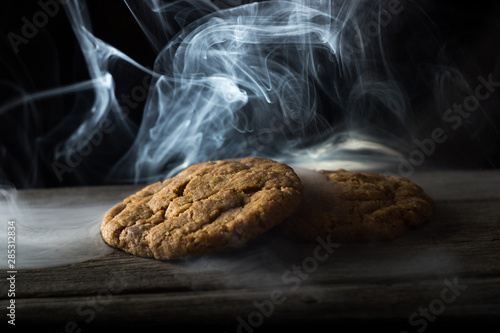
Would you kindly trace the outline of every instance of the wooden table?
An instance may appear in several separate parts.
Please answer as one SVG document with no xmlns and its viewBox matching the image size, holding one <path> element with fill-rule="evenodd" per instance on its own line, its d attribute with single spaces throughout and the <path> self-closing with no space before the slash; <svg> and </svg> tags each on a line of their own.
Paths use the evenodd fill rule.
<svg viewBox="0 0 500 333">
<path fill-rule="evenodd" d="M 59 267 L 18 270 L 16 277 L 16 325 L 35 325 L 54 332 L 96 331 L 99 327 L 128 328 L 161 325 L 165 328 L 202 326 L 217 329 L 221 332 L 263 332 L 279 325 L 297 328 L 327 327 L 333 332 L 344 326 L 351 328 L 371 328 L 384 324 L 394 332 L 428 332 L 450 326 L 461 327 L 471 323 L 475 326 L 488 323 L 498 325 L 500 313 L 500 171 L 439 171 L 415 173 L 411 178 L 436 200 L 437 211 L 432 221 L 393 241 L 364 244 L 339 244 L 324 248 L 318 243 L 295 242 L 271 232 L 239 248 L 192 259 L 164 262 L 135 257 L 118 250 L 103 257 Z M 117 202 L 140 186 L 115 186 L 78 189 L 49 189 L 24 191 L 25 195 L 34 199 L 42 197 L 54 200 L 75 196 L 80 200 Z M 5 309 L 9 301 L 6 291 L 5 272 L 2 272 L 1 308 Z M 3 314 L 2 326 L 7 320 Z"/>
</svg>

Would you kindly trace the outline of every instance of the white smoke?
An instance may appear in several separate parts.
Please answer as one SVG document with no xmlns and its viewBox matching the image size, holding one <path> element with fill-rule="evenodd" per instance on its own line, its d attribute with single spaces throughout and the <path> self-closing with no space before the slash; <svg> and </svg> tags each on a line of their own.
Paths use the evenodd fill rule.
<svg viewBox="0 0 500 333">
<path fill-rule="evenodd" d="M 388 12 L 381 7 L 385 2 L 371 4 L 367 1 L 334 3 L 330 1 L 277 1 L 253 3 L 220 10 L 211 1 L 173 2 L 128 0 L 127 4 L 158 53 L 153 70 L 143 68 L 125 55 L 92 35 L 80 6 L 68 6 L 68 11 L 81 44 L 91 74 L 95 82 L 95 101 L 91 115 L 66 143 L 72 147 L 111 110 L 119 112 L 121 107 L 113 93 L 113 78 L 110 74 L 118 62 L 127 62 L 155 78 L 146 102 L 141 123 L 132 146 L 110 172 L 115 178 L 137 182 L 152 182 L 172 176 L 189 165 L 209 160 L 257 155 L 287 162 L 296 160 L 297 152 L 308 152 L 308 164 L 312 155 L 317 155 L 317 162 L 335 159 L 332 149 L 322 157 L 317 153 L 345 141 L 376 142 L 381 145 L 393 141 L 393 146 L 400 147 L 399 133 L 409 131 L 408 117 L 409 107 L 403 91 L 387 72 L 381 74 L 371 62 L 380 56 L 379 43 L 385 25 L 378 21 L 370 30 L 362 25 L 363 12 Z M 384 123 L 396 123 L 399 128 L 394 134 L 375 124 L 371 128 L 360 130 L 369 118 L 385 117 Z M 363 40 L 354 53 L 352 46 L 360 29 L 371 31 L 370 40 Z M 203 16 L 191 22 L 188 18 L 194 11 Z M 183 30 L 172 36 L 176 24 Z"/>
<path fill-rule="evenodd" d="M 113 130 L 109 135 L 120 141 L 120 135 L 131 135 L 131 124 L 116 88 L 120 80 L 127 80 L 126 73 L 135 73 L 134 77 L 150 77 L 142 118 L 130 148 L 103 178 L 119 183 L 149 183 L 170 177 L 191 164 L 212 160 L 257 155 L 311 168 L 344 167 L 351 169 L 382 169 L 398 155 L 398 149 L 406 145 L 403 134 L 411 136 L 410 106 L 404 90 L 393 76 L 390 64 L 385 57 L 385 36 L 402 11 L 398 1 L 337 1 L 309 0 L 256 2 L 222 9 L 209 0 L 193 1 L 124 0 L 157 53 L 154 68 L 147 68 L 92 33 L 91 23 L 84 1 L 68 1 L 65 7 L 86 63 L 91 80 L 74 85 L 25 97 L 1 108 L 0 113 L 28 101 L 73 92 L 90 91 L 92 99 L 81 123 L 66 141 L 54 147 L 54 159 L 60 161 L 74 155 L 78 147 L 91 147 L 102 142 L 92 137 L 101 123 L 110 120 Z M 100 219 L 115 202 L 92 203 L 92 208 L 72 201 L 39 205 L 17 195 L 14 191 L 3 191 L 5 200 L 0 201 L 0 220 L 15 219 L 19 228 L 20 267 L 48 266 L 80 261 L 109 253 L 111 249 L 103 244 L 99 232 Z M 78 173 L 76 169 L 65 166 L 61 171 Z M 81 163 L 85 156 L 79 156 L 79 160 L 71 160 L 73 164 Z M 3 229 L 0 233 L 3 242 L 6 238 Z"/>
<path fill-rule="evenodd" d="M 55 201 L 48 197 L 34 196 L 29 193 L 4 188 L 0 190 L 0 219 L 5 222 L 14 221 L 13 230 L 10 234 L 12 238 L 8 238 L 8 231 L 7 227 L 0 229 L 0 236 L 3 244 L 9 243 L 14 245 L 12 255 L 13 261 L 2 260 L 0 267 L 9 268 L 8 264 L 13 264 L 12 270 L 26 268 L 49 267 L 80 262 L 105 255 L 114 251 L 105 244 L 100 235 L 100 221 L 110 206 L 114 204 L 114 200 L 105 201 L 88 199 L 84 204 L 74 197 L 59 195 Z M 2 246 L 5 250 L 8 246 Z M 83 195 L 86 190 L 82 189 Z"/>
</svg>

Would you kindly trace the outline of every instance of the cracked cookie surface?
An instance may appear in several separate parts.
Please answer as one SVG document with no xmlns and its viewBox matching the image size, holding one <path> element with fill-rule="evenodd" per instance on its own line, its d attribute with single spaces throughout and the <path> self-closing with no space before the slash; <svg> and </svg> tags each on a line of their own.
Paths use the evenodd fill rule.
<svg viewBox="0 0 500 333">
<path fill-rule="evenodd" d="M 296 169 L 304 185 L 304 192 L 301 203 L 297 211 L 280 226 L 285 233 L 292 237 L 306 240 L 329 237 L 334 241 L 362 241 L 392 239 L 400 236 L 406 232 L 408 228 L 418 226 L 429 220 L 434 212 L 434 202 L 421 188 L 409 180 L 396 176 L 366 172 L 351 172 L 341 169 L 334 171 L 322 170 L 318 171 Z"/>
<path fill-rule="evenodd" d="M 101 226 L 101 234 L 108 244 L 135 255 L 155 258 L 161 260 L 182 258 L 207 253 L 242 244 L 279 224 L 298 206 L 303 189 L 300 179 L 290 167 L 285 164 L 262 158 L 246 158 L 202 163 L 191 166 L 174 177 L 148 186 L 123 201 L 108 211 L 104 217 Z"/>
</svg>

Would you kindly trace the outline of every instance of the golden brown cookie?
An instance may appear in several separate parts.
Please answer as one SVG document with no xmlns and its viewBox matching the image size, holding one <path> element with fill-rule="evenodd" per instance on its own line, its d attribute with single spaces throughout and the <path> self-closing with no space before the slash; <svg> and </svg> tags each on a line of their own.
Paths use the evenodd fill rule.
<svg viewBox="0 0 500 333">
<path fill-rule="evenodd" d="M 148 186 L 112 208 L 103 218 L 101 232 L 104 240 L 110 245 L 135 255 L 163 260 L 179 258 L 208 253 L 244 243 L 282 222 L 299 204 L 303 188 L 300 179 L 289 166 L 271 160 L 259 158 L 238 159 L 207 162 L 191 166 L 174 177 Z"/>
<path fill-rule="evenodd" d="M 408 228 L 421 225 L 432 217 L 434 210 L 434 202 L 420 187 L 406 179 L 396 176 L 365 172 L 349 172 L 342 169 L 335 171 L 323 171 L 302 170 L 296 169 L 304 185 L 304 192 L 300 206 L 295 213 L 282 224 L 281 228 L 287 235 L 306 240 L 315 240 L 319 237 L 324 238 L 329 237 L 333 241 L 361 241 L 393 239 L 405 233 Z"/>
</svg>

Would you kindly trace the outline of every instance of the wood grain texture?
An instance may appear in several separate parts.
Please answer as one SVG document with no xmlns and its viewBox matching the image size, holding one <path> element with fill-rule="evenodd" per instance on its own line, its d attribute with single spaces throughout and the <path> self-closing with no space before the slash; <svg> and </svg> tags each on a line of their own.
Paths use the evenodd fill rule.
<svg viewBox="0 0 500 333">
<path fill-rule="evenodd" d="M 329 253 L 318 243 L 292 241 L 272 231 L 239 248 L 185 260 L 159 261 L 131 256 L 118 250 L 101 258 L 59 267 L 18 270 L 16 282 L 17 323 L 43 325 L 55 332 L 65 331 L 65 327 L 93 331 L 100 327 L 142 327 L 158 325 L 165 327 L 199 325 L 221 327 L 227 332 L 248 331 L 262 332 L 279 325 L 300 326 L 342 325 L 377 324 L 391 325 L 397 331 L 416 332 L 424 327 L 423 316 L 414 316 L 413 326 L 409 321 L 410 317 L 421 308 L 427 308 L 433 320 L 425 320 L 425 331 L 447 325 L 462 327 L 468 322 L 498 324 L 500 308 L 500 173 L 496 171 L 437 171 L 417 173 L 410 178 L 422 187 L 436 202 L 436 213 L 433 220 L 393 241 L 362 244 L 339 244 Z M 142 186 L 116 186 L 79 189 L 54 189 L 21 191 L 24 197 L 34 201 L 67 199 L 118 202 Z M 449 283 L 462 285 L 453 301 L 445 302 L 442 295 L 451 297 Z M 1 293 L 0 307 L 8 305 L 7 293 Z M 5 291 L 5 278 L 3 273 L 1 284 Z"/>
</svg>

